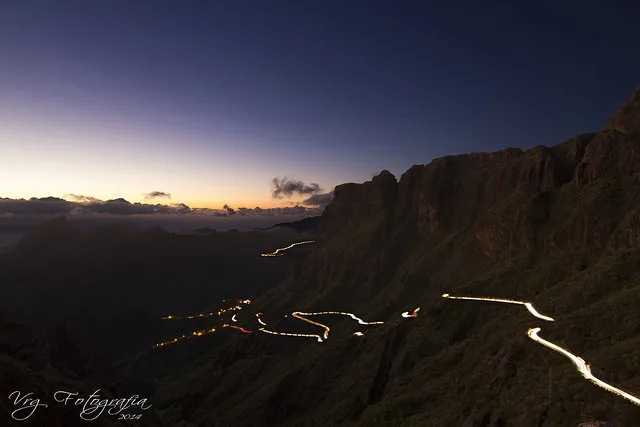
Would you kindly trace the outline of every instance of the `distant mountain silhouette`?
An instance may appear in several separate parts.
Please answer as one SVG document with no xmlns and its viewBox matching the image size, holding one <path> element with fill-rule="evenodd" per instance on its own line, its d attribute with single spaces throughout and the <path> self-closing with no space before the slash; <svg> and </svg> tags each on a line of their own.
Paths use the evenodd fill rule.
<svg viewBox="0 0 640 427">
<path fill-rule="evenodd" d="M 314 234 L 318 232 L 321 223 L 322 217 L 320 216 L 313 217 L 305 218 L 304 219 L 297 221 L 283 223 L 279 223 L 273 226 L 262 229 L 267 230 L 273 229 L 278 227 L 282 227 L 289 228 L 298 232 L 303 233 L 305 232 Z"/>
</svg>

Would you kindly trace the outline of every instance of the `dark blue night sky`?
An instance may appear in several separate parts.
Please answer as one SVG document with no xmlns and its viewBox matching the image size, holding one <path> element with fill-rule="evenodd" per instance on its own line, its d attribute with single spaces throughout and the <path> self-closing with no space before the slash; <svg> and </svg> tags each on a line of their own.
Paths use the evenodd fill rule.
<svg viewBox="0 0 640 427">
<path fill-rule="evenodd" d="M 225 202 L 269 205 L 271 177 L 284 175 L 319 184 L 327 190 L 344 181 L 363 181 L 384 167 L 398 176 L 412 165 L 448 154 L 556 144 L 577 134 L 601 128 L 608 117 L 640 83 L 640 6 L 613 6 L 613 2 L 516 2 L 244 1 L 41 1 L 0 1 L 0 145 L 4 153 L 0 166 L 17 184 L 7 190 L 8 196 L 22 197 L 85 193 L 98 197 L 116 192 L 132 199 L 151 187 L 170 192 L 186 203 L 203 206 Z M 65 171 L 52 179 L 27 178 L 37 165 L 43 175 L 54 169 Z"/>
</svg>

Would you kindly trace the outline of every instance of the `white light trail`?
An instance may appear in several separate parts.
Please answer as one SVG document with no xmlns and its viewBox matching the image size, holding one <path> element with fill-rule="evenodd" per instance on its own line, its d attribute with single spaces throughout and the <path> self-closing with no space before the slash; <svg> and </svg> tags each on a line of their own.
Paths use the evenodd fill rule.
<svg viewBox="0 0 640 427">
<path fill-rule="evenodd" d="M 364 333 L 362 332 L 356 332 L 352 335 L 359 336 L 364 336 Z"/>
<path fill-rule="evenodd" d="M 260 316 L 263 314 L 261 313 L 256 313 L 256 316 L 259 323 L 264 326 L 268 326 L 267 325 L 264 321 L 263 322 Z"/>
<path fill-rule="evenodd" d="M 232 321 L 235 322 L 237 322 L 236 316 L 238 315 L 236 314 L 235 313 L 232 317 Z"/>
<path fill-rule="evenodd" d="M 261 256 L 265 257 L 280 256 L 285 255 L 279 252 L 284 251 L 292 248 L 295 246 L 304 244 L 315 243 L 315 240 L 311 240 L 309 241 L 305 241 L 294 243 L 286 247 L 282 248 L 276 249 L 276 251 L 269 253 L 262 253 Z"/>
<path fill-rule="evenodd" d="M 364 325 L 385 324 L 381 321 L 367 322 L 351 313 L 341 312 L 327 311 L 325 312 L 313 312 L 309 313 L 299 312 L 294 312 L 296 314 L 304 316 L 327 315 L 341 315 L 348 316 L 355 320 L 360 324 Z"/>
<path fill-rule="evenodd" d="M 554 319 L 550 317 L 543 315 L 536 310 L 531 302 L 519 301 L 515 300 L 498 298 L 478 297 L 470 297 L 452 296 L 446 292 L 442 297 L 452 299 L 472 300 L 479 301 L 486 301 L 506 303 L 516 304 L 520 305 L 524 305 L 531 314 L 536 317 L 543 320 L 548 321 L 554 321 Z"/>
<path fill-rule="evenodd" d="M 417 313 L 419 312 L 420 308 L 421 307 L 417 307 L 410 315 L 409 312 L 404 312 L 402 313 L 402 317 L 407 318 L 413 318 L 417 317 Z"/>
<path fill-rule="evenodd" d="M 594 376 L 591 372 L 590 366 L 581 358 L 569 352 L 569 351 L 538 336 L 538 332 L 542 329 L 538 327 L 529 329 L 527 335 L 533 340 L 553 350 L 562 354 L 571 360 L 583 377 L 602 388 L 608 391 L 624 398 L 635 404 L 640 406 L 640 399 L 601 380 Z"/>
<path fill-rule="evenodd" d="M 320 327 L 324 329 L 324 340 L 328 339 L 328 335 L 330 331 L 330 329 L 327 325 L 304 318 L 303 316 L 330 315 L 341 315 L 348 316 L 355 320 L 360 324 L 364 325 L 368 325 L 385 324 L 381 321 L 367 322 L 351 313 L 341 312 L 327 311 L 325 312 L 313 312 L 309 313 L 301 312 L 293 312 L 292 316 L 304 321 Z"/>
</svg>

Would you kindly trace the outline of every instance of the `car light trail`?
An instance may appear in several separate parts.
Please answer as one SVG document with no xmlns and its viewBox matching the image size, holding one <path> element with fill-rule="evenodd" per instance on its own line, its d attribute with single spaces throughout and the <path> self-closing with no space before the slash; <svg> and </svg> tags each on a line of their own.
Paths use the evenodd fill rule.
<svg viewBox="0 0 640 427">
<path fill-rule="evenodd" d="M 256 313 L 256 316 L 259 323 L 264 326 L 268 326 L 267 325 L 264 321 L 263 322 L 260 316 L 264 313 L 259 312 L 261 313 Z"/>
<path fill-rule="evenodd" d="M 341 312 L 325 311 L 327 312 L 313 312 L 309 313 L 301 312 L 293 312 L 291 315 L 299 319 L 323 328 L 324 330 L 324 340 L 328 339 L 328 336 L 330 329 L 327 325 L 307 319 L 303 316 L 330 315 L 339 315 L 348 316 L 355 320 L 360 324 L 364 325 L 368 325 L 385 324 L 381 321 L 367 322 L 351 313 Z"/>
<path fill-rule="evenodd" d="M 298 319 L 306 322 L 320 327 L 324 329 L 324 333 L 323 336 L 325 340 L 328 339 L 328 336 L 330 329 L 327 325 L 321 324 L 321 323 L 310 320 L 303 317 L 307 313 L 293 312 L 292 315 L 293 316 Z"/>
<path fill-rule="evenodd" d="M 359 336 L 364 336 L 364 333 L 362 332 L 356 332 L 352 335 Z"/>
<path fill-rule="evenodd" d="M 201 336 L 215 332 L 217 330 L 214 328 L 209 328 L 211 329 L 206 329 L 198 331 L 195 331 L 190 334 L 184 334 L 179 337 L 174 338 L 171 340 L 163 342 L 161 342 L 155 345 L 154 348 L 164 347 L 164 346 L 175 343 L 184 339 L 189 338 L 193 336 Z"/>
<path fill-rule="evenodd" d="M 413 318 L 417 317 L 417 315 L 420 309 L 420 307 L 417 307 L 410 315 L 409 312 L 404 312 L 402 313 L 402 317 L 407 318 Z"/>
<path fill-rule="evenodd" d="M 238 326 L 234 325 L 231 325 L 228 327 L 232 328 L 237 329 L 244 333 L 250 334 L 253 332 L 250 330 L 248 330 Z"/>
<path fill-rule="evenodd" d="M 595 377 L 591 372 L 590 366 L 581 358 L 571 353 L 567 350 L 538 336 L 538 334 L 542 328 L 530 328 L 526 334 L 534 341 L 562 354 L 571 360 L 583 377 L 600 387 L 612 393 L 622 397 L 630 401 L 635 404 L 640 406 L 640 398 L 639 398 L 621 390 Z"/>
<path fill-rule="evenodd" d="M 309 241 L 305 241 L 294 243 L 286 247 L 277 249 L 273 252 L 267 253 L 262 253 L 261 256 L 265 257 L 282 256 L 286 254 L 280 253 L 281 252 L 292 248 L 295 246 L 304 244 L 315 243 L 315 240 L 311 240 Z"/>
<path fill-rule="evenodd" d="M 242 309 L 241 303 L 247 305 L 252 302 L 248 299 L 245 300 L 239 300 L 238 305 L 227 308 L 220 309 L 216 312 L 201 313 L 192 315 L 182 316 L 176 316 L 170 315 L 161 318 L 164 320 L 174 320 L 191 319 L 209 317 L 216 316 L 220 316 L 225 313 Z"/>
<path fill-rule="evenodd" d="M 277 335 L 286 336 L 303 337 L 312 338 L 310 337 L 316 338 L 318 342 L 323 342 L 323 338 L 319 335 L 313 334 L 302 334 L 290 333 L 278 332 L 267 330 L 263 328 L 260 328 L 259 331 L 270 334 Z"/>
<path fill-rule="evenodd" d="M 232 317 L 232 321 L 235 322 L 237 322 L 237 317 L 236 319 L 237 314 L 234 314 Z"/>
<path fill-rule="evenodd" d="M 536 310 L 531 302 L 527 302 L 507 299 L 498 298 L 478 297 L 470 297 L 452 296 L 446 292 L 442 297 L 452 299 L 458 299 L 480 301 L 486 301 L 506 303 L 516 304 L 520 305 L 524 305 L 531 314 L 536 317 L 543 320 L 548 321 L 554 321 L 554 319 L 550 317 L 543 315 Z"/>
</svg>

